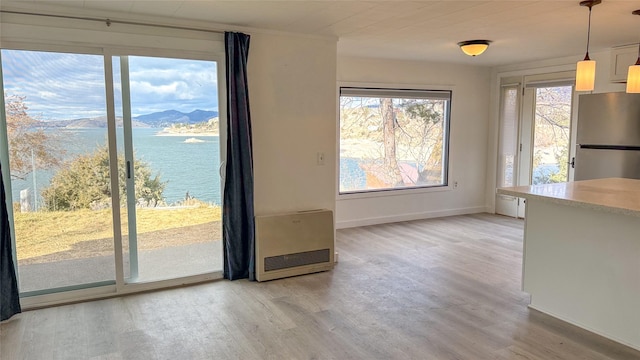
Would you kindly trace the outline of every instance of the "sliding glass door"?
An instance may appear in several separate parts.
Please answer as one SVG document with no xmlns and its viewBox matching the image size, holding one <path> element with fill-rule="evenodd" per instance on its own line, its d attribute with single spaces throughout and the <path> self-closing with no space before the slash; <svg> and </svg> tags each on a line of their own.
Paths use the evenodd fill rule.
<svg viewBox="0 0 640 360">
<path fill-rule="evenodd" d="M 222 270 L 221 217 L 220 136 L 217 89 L 217 63 L 210 61 L 122 55 L 113 57 L 115 83 L 120 90 L 116 95 L 124 125 L 118 132 L 119 155 L 126 165 L 121 176 L 126 182 L 126 216 L 123 220 L 122 233 L 126 235 L 124 247 L 125 273 L 129 282 L 142 282 L 175 278 Z"/>
<path fill-rule="evenodd" d="M 7 188 L 13 204 L 12 228 L 14 232 L 19 284 L 22 297 L 107 285 L 120 286 L 210 273 L 222 270 L 221 220 L 221 181 L 220 176 L 221 150 L 219 112 L 218 63 L 210 59 L 189 59 L 167 56 L 136 56 L 125 53 L 105 56 L 102 48 L 93 54 L 2 49 L 1 60 L 6 123 L 0 131 L 6 131 L 9 142 L 0 149 L 8 161 L 12 180 Z"/>
<path fill-rule="evenodd" d="M 5 113 L 8 147 L 1 150 L 8 151 L 11 177 L 10 189 L 13 206 L 13 224 L 20 291 L 24 294 L 39 294 L 43 292 L 75 289 L 87 284 L 115 283 L 113 229 L 110 186 L 109 151 L 107 146 L 105 85 L 103 57 L 99 55 L 13 50 L 1 50 L 5 104 Z"/>
</svg>

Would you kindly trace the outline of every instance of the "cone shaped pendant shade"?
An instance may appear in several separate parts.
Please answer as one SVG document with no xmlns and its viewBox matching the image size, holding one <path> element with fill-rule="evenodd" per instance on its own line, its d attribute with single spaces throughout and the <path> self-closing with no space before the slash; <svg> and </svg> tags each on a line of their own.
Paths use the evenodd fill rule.
<svg viewBox="0 0 640 360">
<path fill-rule="evenodd" d="M 595 78 L 596 62 L 589 58 L 590 27 L 591 23 L 591 11 L 593 6 L 601 3 L 601 0 L 588 0 L 580 2 L 580 6 L 587 6 L 589 9 L 589 18 L 587 40 L 587 51 L 584 60 L 577 63 L 576 72 L 576 82 L 575 91 L 590 91 L 594 90 Z"/>
</svg>

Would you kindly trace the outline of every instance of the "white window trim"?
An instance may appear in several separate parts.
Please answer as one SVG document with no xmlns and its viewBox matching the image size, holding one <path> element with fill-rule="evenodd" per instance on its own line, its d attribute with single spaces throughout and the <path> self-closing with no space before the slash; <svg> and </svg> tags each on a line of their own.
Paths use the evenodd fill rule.
<svg viewBox="0 0 640 360">
<path fill-rule="evenodd" d="M 428 187 L 419 187 L 396 189 L 370 190 L 361 192 L 343 193 L 342 194 L 338 193 L 336 200 L 365 199 L 363 198 L 381 198 L 395 196 L 403 196 L 419 194 L 449 191 L 453 190 L 454 186 L 451 184 L 443 185 Z"/>
<path fill-rule="evenodd" d="M 14 50 L 43 51 L 99 55 L 104 56 L 123 55 L 165 57 L 200 60 L 216 61 L 219 68 L 218 86 L 219 96 L 219 113 L 221 117 L 226 116 L 226 80 L 224 75 L 225 59 L 223 34 L 196 31 L 156 28 L 150 35 L 148 26 L 124 25 L 117 31 L 107 28 L 102 24 L 90 21 L 49 18 L 28 15 L 4 14 L 0 15 L 0 48 Z M 25 310 L 80 301 L 99 299 L 208 281 L 222 279 L 223 275 L 221 270 L 204 274 L 153 282 L 123 283 L 85 288 L 81 286 L 76 290 L 21 297 L 21 305 Z M 222 145 L 226 138 L 226 131 L 220 131 L 221 158 L 226 157 L 226 148 Z M 118 219 L 112 225 L 122 227 Z M 17 272 L 17 261 L 15 265 Z"/>
<path fill-rule="evenodd" d="M 412 187 L 393 189 L 370 190 L 358 192 L 340 193 L 340 93 L 340 89 L 344 87 L 360 88 L 401 89 L 444 91 L 451 91 L 451 96 L 450 100 L 453 104 L 455 89 L 455 85 L 435 85 L 404 83 L 367 82 L 338 81 L 336 91 L 336 181 L 336 201 L 344 200 L 372 198 L 381 198 L 393 196 L 403 196 L 419 194 L 444 192 L 445 191 L 452 191 L 455 187 L 453 179 L 455 175 L 452 173 L 451 158 L 451 123 L 454 117 L 454 111 L 453 106 L 450 106 L 449 122 L 447 125 L 448 136 L 447 163 L 447 184 L 428 187 Z"/>
</svg>

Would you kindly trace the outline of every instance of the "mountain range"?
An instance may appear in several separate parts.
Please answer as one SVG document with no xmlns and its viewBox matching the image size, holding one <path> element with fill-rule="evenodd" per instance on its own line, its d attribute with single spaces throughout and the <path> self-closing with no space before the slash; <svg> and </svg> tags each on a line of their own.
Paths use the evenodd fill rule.
<svg viewBox="0 0 640 360">
<path fill-rule="evenodd" d="M 164 128 L 176 124 L 191 124 L 200 123 L 219 116 L 217 111 L 195 110 L 189 113 L 185 113 L 175 110 L 166 110 L 159 112 L 137 116 L 132 118 L 132 127 L 139 127 Z M 81 118 L 69 120 L 49 121 L 45 122 L 47 127 L 78 128 L 103 128 L 107 127 L 107 120 L 106 116 L 91 118 Z M 116 117 L 116 125 L 121 127 L 123 122 L 122 117 Z"/>
</svg>

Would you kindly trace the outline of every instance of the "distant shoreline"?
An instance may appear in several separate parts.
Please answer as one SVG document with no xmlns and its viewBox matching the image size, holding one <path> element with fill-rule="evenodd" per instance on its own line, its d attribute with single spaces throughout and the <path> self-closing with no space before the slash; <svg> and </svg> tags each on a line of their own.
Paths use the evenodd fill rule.
<svg viewBox="0 0 640 360">
<path fill-rule="evenodd" d="M 199 132 L 165 132 L 161 131 L 157 133 L 156 132 L 155 136 L 169 136 L 180 137 L 178 136 L 185 137 L 197 137 L 195 136 L 204 137 L 210 137 L 219 136 L 219 133 L 211 132 L 205 132 L 207 133 Z"/>
</svg>

